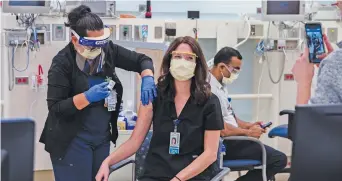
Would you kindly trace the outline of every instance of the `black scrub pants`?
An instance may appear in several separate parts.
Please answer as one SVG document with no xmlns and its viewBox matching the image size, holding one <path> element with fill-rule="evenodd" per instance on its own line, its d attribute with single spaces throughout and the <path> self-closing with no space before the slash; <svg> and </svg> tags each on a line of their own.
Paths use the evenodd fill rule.
<svg viewBox="0 0 342 181">
<path fill-rule="evenodd" d="M 251 141 L 229 140 L 224 140 L 224 144 L 226 147 L 226 155 L 224 156 L 224 160 L 250 159 L 253 160 L 262 160 L 262 150 L 259 144 Z M 266 174 L 268 179 L 270 179 L 276 174 L 283 170 L 287 164 L 287 156 L 283 153 L 269 146 L 265 145 L 266 152 L 267 156 L 267 170 Z M 258 169 L 250 171 L 245 175 L 237 179 L 237 181 L 262 181 L 262 170 Z"/>
<path fill-rule="evenodd" d="M 94 145 L 78 137 L 76 137 L 71 143 L 65 156 L 63 159 L 55 158 L 51 156 L 52 163 L 55 177 L 55 181 L 94 181 L 97 173 L 104 159 L 109 155 L 110 149 L 110 143 L 111 142 L 107 141 L 98 145 Z"/>
</svg>

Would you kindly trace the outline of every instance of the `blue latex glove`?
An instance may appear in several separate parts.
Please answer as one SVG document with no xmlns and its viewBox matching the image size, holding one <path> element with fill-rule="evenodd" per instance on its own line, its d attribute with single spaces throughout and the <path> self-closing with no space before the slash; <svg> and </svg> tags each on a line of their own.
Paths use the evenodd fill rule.
<svg viewBox="0 0 342 181">
<path fill-rule="evenodd" d="M 108 82 L 103 82 L 103 83 L 95 85 L 85 92 L 84 93 L 87 100 L 91 103 L 97 102 L 102 100 L 109 96 L 110 94 L 110 90 L 107 88 Z"/>
<path fill-rule="evenodd" d="M 141 101 L 143 105 L 148 105 L 150 101 L 153 102 L 153 100 L 157 97 L 157 93 L 156 86 L 154 81 L 154 77 L 152 76 L 145 76 L 143 77 L 142 77 L 141 94 Z"/>
</svg>

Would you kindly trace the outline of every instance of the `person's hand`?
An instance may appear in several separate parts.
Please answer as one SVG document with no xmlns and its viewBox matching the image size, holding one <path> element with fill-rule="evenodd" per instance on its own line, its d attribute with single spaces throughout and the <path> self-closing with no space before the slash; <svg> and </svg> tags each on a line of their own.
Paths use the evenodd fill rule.
<svg viewBox="0 0 342 181">
<path fill-rule="evenodd" d="M 246 121 L 246 124 L 245 129 L 249 129 L 254 126 L 257 125 L 261 126 L 262 124 L 262 122 L 260 121 L 256 121 L 258 122 L 248 123 Z"/>
<path fill-rule="evenodd" d="M 148 105 L 150 101 L 153 102 L 153 100 L 157 97 L 157 93 L 156 86 L 154 81 L 154 77 L 152 76 L 145 76 L 143 77 L 142 77 L 141 94 L 141 101 L 143 105 Z"/>
<path fill-rule="evenodd" d="M 256 125 L 252 127 L 248 130 L 248 132 L 247 136 L 252 137 L 259 139 L 262 134 L 265 133 L 265 129 L 261 128 L 261 127 L 260 125 Z"/>
<path fill-rule="evenodd" d="M 341 11 L 342 9 L 342 0 L 337 0 L 335 4 L 333 5 L 336 5 Z"/>
<path fill-rule="evenodd" d="M 106 82 L 103 82 L 103 83 L 96 85 L 92 87 L 88 90 L 85 93 L 84 91 L 85 96 L 89 103 L 97 102 L 102 100 L 109 96 L 110 95 L 110 91 L 107 86 L 110 83 Z"/>
<path fill-rule="evenodd" d="M 260 126 L 264 123 L 261 121 L 257 121 L 253 123 L 252 122 L 252 126 L 258 125 L 259 126 Z"/>
<path fill-rule="evenodd" d="M 309 49 L 307 48 L 305 48 L 305 50 L 303 54 L 297 59 L 292 69 L 292 71 L 295 81 L 300 85 L 306 85 L 311 86 L 312 79 L 314 74 L 314 64 L 310 63 L 309 60 L 308 55 L 309 57 Z"/>
<path fill-rule="evenodd" d="M 324 34 L 323 35 L 323 40 L 325 45 L 327 49 L 327 53 L 325 53 L 321 55 L 317 55 L 317 58 L 321 60 L 322 60 L 329 54 L 334 51 L 334 50 L 329 40 L 328 41 L 328 37 Z"/>
<path fill-rule="evenodd" d="M 101 166 L 95 178 L 96 180 L 97 181 L 108 181 L 109 173 L 109 167 L 108 163 L 107 163 L 104 161 Z"/>
</svg>

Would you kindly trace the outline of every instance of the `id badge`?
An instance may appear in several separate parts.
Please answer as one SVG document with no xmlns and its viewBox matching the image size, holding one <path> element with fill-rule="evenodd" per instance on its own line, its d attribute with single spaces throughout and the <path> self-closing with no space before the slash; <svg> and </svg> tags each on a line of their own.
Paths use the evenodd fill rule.
<svg viewBox="0 0 342 181">
<path fill-rule="evenodd" d="M 180 133 L 178 132 L 171 132 L 170 135 L 170 139 L 169 154 L 174 155 L 175 155 L 179 154 L 180 144 Z"/>
<path fill-rule="evenodd" d="M 111 91 L 110 95 L 105 99 L 105 103 L 109 112 L 117 110 L 116 109 L 117 98 L 117 94 L 116 91 Z"/>
</svg>

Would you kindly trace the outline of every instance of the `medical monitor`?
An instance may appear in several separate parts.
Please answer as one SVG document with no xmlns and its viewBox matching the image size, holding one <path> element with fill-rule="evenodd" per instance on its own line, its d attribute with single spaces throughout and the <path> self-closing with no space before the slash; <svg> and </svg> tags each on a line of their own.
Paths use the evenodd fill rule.
<svg viewBox="0 0 342 181">
<path fill-rule="evenodd" d="M 34 157 L 34 143 L 35 125 L 33 120 L 27 119 L 6 119 L 8 120 L 1 119 L 1 139 L 2 159 L 4 159 L 4 165 L 0 165 L 2 166 L 1 170 L 6 172 L 8 177 L 7 181 L 33 181 Z"/>
<path fill-rule="evenodd" d="M 282 0 L 263 0 L 262 3 L 262 20 L 265 21 L 303 21 L 305 18 L 305 1 L 295 0 L 286 1 Z"/>
<path fill-rule="evenodd" d="M 342 105 L 307 105 L 303 106 L 297 106 L 296 108 L 294 121 L 296 122 L 295 135 L 293 142 L 292 154 L 291 173 L 291 181 L 340 181 L 342 177 L 342 140 L 341 142 L 342 134 Z"/>
<path fill-rule="evenodd" d="M 2 2 L 3 6 L 3 12 L 6 13 L 31 13 L 36 14 L 49 13 L 50 11 L 50 0 L 20 0 L 6 0 Z"/>
</svg>

